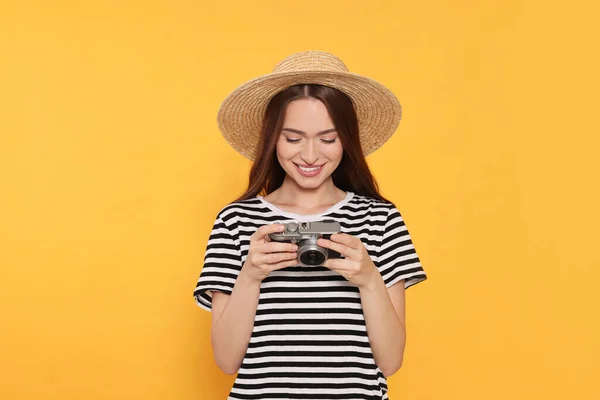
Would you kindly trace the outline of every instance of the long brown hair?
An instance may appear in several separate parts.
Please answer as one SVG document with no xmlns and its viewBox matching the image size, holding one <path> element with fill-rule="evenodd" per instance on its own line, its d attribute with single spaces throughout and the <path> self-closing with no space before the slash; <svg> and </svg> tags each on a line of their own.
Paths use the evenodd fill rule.
<svg viewBox="0 0 600 400">
<path fill-rule="evenodd" d="M 286 174 L 276 158 L 276 145 L 279 138 L 288 104 L 292 101 L 308 97 L 317 99 L 324 103 L 336 128 L 343 147 L 343 155 L 340 163 L 332 175 L 334 185 L 342 190 L 388 202 L 380 193 L 375 179 L 371 173 L 366 161 L 360 144 L 358 120 L 351 99 L 341 91 L 330 87 L 312 84 L 302 84 L 289 87 L 276 95 L 268 104 L 263 120 L 260 139 L 256 149 L 255 160 L 250 172 L 248 188 L 245 193 L 235 201 L 250 199 L 260 194 L 267 195 L 281 186 Z"/>
</svg>

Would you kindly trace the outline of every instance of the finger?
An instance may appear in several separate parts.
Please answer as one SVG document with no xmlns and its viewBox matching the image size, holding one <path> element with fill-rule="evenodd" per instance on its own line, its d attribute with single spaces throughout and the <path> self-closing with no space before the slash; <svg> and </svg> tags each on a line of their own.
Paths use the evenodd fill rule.
<svg viewBox="0 0 600 400">
<path fill-rule="evenodd" d="M 334 271 L 356 271 L 358 267 L 357 266 L 356 264 L 352 263 L 345 259 L 329 259 L 322 265 L 325 266 L 325 267 Z"/>
<path fill-rule="evenodd" d="M 292 260 L 297 258 L 297 252 L 285 252 L 281 253 L 259 254 L 256 258 L 259 265 L 268 264 L 276 264 L 288 260 Z"/>
<path fill-rule="evenodd" d="M 283 261 L 279 263 L 269 265 L 269 267 L 270 271 L 279 270 L 288 267 L 297 266 L 300 262 L 296 259 L 292 260 L 289 260 Z"/>
<path fill-rule="evenodd" d="M 286 228 L 281 224 L 270 224 L 268 225 L 264 225 L 258 228 L 256 232 L 250 236 L 250 243 L 264 240 L 266 236 L 272 233 L 282 232 Z"/>
<path fill-rule="evenodd" d="M 331 237 L 331 241 L 343 244 L 351 248 L 358 250 L 362 245 L 362 241 L 358 238 L 344 233 L 340 233 L 338 234 L 332 234 Z"/>
<path fill-rule="evenodd" d="M 349 258 L 354 258 L 358 255 L 358 251 L 343 244 L 337 243 L 330 240 L 320 238 L 317 242 L 318 245 L 325 248 L 333 250 Z"/>
<path fill-rule="evenodd" d="M 253 248 L 255 252 L 262 253 L 287 252 L 294 252 L 298 250 L 298 246 L 294 244 L 286 242 L 266 242 L 268 243 L 256 244 Z"/>
</svg>

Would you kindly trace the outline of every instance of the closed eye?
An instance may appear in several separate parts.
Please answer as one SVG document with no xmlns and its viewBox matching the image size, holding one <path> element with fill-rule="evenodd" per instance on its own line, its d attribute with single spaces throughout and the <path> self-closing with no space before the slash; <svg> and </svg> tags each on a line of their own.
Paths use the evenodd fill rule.
<svg viewBox="0 0 600 400">
<path fill-rule="evenodd" d="M 330 140 L 325 139 L 321 139 L 322 142 L 326 144 L 332 144 L 336 142 L 337 138 L 333 138 L 335 139 L 328 139 Z M 286 142 L 291 143 L 297 143 L 301 141 L 303 139 L 291 139 L 286 137 Z"/>
</svg>

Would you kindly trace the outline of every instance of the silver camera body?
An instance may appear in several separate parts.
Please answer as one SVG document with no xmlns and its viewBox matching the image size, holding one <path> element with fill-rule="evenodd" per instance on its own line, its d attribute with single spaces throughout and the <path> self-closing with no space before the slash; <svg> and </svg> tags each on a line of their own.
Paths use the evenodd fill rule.
<svg viewBox="0 0 600 400">
<path fill-rule="evenodd" d="M 301 266 L 321 266 L 328 258 L 341 258 L 340 253 L 317 245 L 317 240 L 320 238 L 330 239 L 331 235 L 337 233 L 341 233 L 341 226 L 337 221 L 331 220 L 324 220 L 320 221 L 303 222 L 292 221 L 284 223 L 285 229 L 280 233 L 273 233 L 269 235 L 271 241 L 288 242 L 298 245 L 298 258 Z"/>
</svg>

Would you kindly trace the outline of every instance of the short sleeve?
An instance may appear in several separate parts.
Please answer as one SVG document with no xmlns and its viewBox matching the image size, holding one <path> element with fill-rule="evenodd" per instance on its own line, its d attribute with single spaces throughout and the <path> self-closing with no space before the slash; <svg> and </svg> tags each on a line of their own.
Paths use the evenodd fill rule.
<svg viewBox="0 0 600 400">
<path fill-rule="evenodd" d="M 238 244 L 240 240 L 236 240 L 237 229 L 233 229 L 231 225 L 225 222 L 226 218 L 224 218 L 221 211 L 217 217 L 209 237 L 204 258 L 204 263 L 194 293 L 194 297 L 198 306 L 208 311 L 212 311 L 212 292 L 216 291 L 231 295 L 236 280 L 242 266 L 240 249 Z"/>
<path fill-rule="evenodd" d="M 390 287 L 401 280 L 405 279 L 405 289 L 427 279 L 427 277 L 415 249 L 411 238 L 404 221 L 398 209 L 392 204 L 388 212 L 384 230 L 378 253 L 378 259 L 377 266 L 384 280 L 386 287 Z"/>
</svg>

